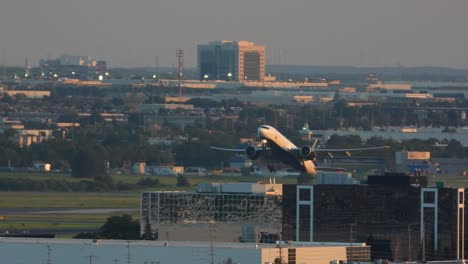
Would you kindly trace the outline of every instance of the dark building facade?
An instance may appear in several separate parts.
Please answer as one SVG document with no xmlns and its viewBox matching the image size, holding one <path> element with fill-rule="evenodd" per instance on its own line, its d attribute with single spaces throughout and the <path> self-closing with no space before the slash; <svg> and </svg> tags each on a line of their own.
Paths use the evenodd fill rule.
<svg viewBox="0 0 468 264">
<path fill-rule="evenodd" d="M 391 186 L 378 184 L 371 185 L 323 185 L 307 186 L 287 185 L 283 186 L 283 236 L 285 240 L 302 241 L 318 241 L 329 242 L 334 241 L 365 242 L 371 245 L 372 259 L 409 260 L 433 260 L 462 259 L 464 254 L 464 212 L 465 196 L 464 189 L 442 188 L 427 188 L 396 185 Z"/>
</svg>

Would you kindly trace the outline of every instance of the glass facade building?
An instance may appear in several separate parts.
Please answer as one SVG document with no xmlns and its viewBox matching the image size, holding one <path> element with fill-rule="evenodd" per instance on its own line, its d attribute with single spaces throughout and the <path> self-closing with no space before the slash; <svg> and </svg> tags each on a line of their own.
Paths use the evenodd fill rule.
<svg viewBox="0 0 468 264">
<path fill-rule="evenodd" d="M 208 241 L 212 239 L 217 241 L 256 242 L 262 239 L 258 234 L 273 234 L 276 240 L 281 227 L 282 219 L 281 196 L 275 195 L 234 193 L 203 193 L 169 192 L 143 192 L 141 196 L 141 230 L 143 234 L 145 225 L 149 223 L 153 231 L 159 239 L 174 240 L 185 240 L 190 239 L 198 241 Z"/>
<path fill-rule="evenodd" d="M 264 46 L 258 46 L 251 42 L 243 41 L 214 41 L 207 44 L 198 45 L 198 68 L 200 81 L 201 80 L 250 81 L 263 81 L 265 73 L 265 50 Z"/>
</svg>

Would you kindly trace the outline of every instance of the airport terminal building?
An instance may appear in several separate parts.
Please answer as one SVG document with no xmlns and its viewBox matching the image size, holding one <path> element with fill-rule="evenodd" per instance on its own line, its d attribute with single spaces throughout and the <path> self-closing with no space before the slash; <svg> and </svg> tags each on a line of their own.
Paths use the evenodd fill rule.
<svg viewBox="0 0 468 264">
<path fill-rule="evenodd" d="M 274 241 L 291 241 L 295 243 L 326 243 L 339 242 L 348 244 L 347 256 L 349 260 L 357 261 L 356 256 L 361 255 L 348 250 L 359 243 L 365 243 L 371 247 L 369 259 L 387 259 L 395 261 L 438 260 L 464 259 L 465 189 L 425 187 L 425 181 L 405 175 L 370 176 L 367 184 L 335 185 L 331 184 L 313 185 L 292 185 L 249 183 L 217 183 L 200 185 L 195 193 L 181 192 L 142 192 L 141 197 L 141 218 L 142 234 L 146 224 L 150 224 L 151 228 L 157 235 L 157 240 L 246 242 L 247 243 L 274 243 Z"/>
</svg>

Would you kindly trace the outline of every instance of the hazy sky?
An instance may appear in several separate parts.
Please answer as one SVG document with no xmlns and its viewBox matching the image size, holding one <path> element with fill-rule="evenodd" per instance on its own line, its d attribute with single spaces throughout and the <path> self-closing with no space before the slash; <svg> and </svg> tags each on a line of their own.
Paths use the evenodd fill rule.
<svg viewBox="0 0 468 264">
<path fill-rule="evenodd" d="M 196 67 L 196 45 L 213 40 L 248 40 L 266 46 L 267 63 L 306 65 L 396 66 L 443 66 L 468 69 L 468 0 L 245 0 L 44 0 L 0 0 L 0 64 L 22 65 L 27 57 L 35 67 L 41 58 L 54 58 L 63 54 L 88 55 L 108 61 L 109 66 L 155 66 L 155 56 L 159 57 L 159 66 L 177 65 L 176 48 L 185 49 L 185 66 Z"/>
</svg>

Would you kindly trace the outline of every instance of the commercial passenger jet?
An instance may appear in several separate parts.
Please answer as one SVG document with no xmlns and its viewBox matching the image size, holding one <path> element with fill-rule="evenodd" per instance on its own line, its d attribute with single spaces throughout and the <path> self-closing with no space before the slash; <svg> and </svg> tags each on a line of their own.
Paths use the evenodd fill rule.
<svg viewBox="0 0 468 264">
<path fill-rule="evenodd" d="M 324 153 L 328 154 L 341 152 L 345 153 L 349 156 L 352 151 L 374 150 L 379 149 L 388 148 L 388 146 L 361 148 L 326 149 L 315 148 L 317 147 L 318 140 L 316 140 L 312 146 L 304 145 L 300 149 L 273 127 L 268 125 L 261 125 L 257 131 L 257 137 L 260 141 L 260 146 L 249 145 L 245 148 L 238 149 L 214 147 L 210 148 L 217 150 L 237 152 L 243 152 L 250 159 L 254 160 L 264 155 L 270 156 L 272 159 L 277 160 L 289 165 L 302 172 L 312 174 L 316 174 L 316 167 L 314 163 L 316 157 L 316 153 Z"/>
</svg>

